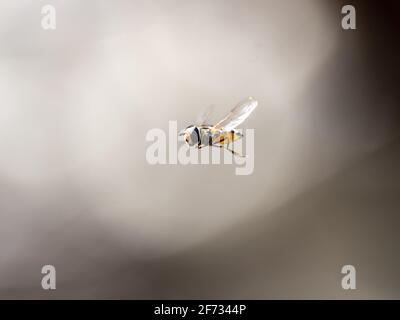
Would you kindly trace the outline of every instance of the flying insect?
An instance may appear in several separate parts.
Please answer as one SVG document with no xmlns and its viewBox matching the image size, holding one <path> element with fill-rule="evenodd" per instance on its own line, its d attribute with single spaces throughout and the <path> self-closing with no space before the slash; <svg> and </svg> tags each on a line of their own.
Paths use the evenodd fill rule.
<svg viewBox="0 0 400 320">
<path fill-rule="evenodd" d="M 213 125 L 202 124 L 198 125 L 190 125 L 179 133 L 179 136 L 183 136 L 185 143 L 192 147 L 200 149 L 207 146 L 214 147 L 223 148 L 237 156 L 244 157 L 229 147 L 233 142 L 242 138 L 243 136 L 236 128 L 248 118 L 250 114 L 254 111 L 258 104 L 256 100 L 251 97 L 249 97 L 239 103 L 221 120 L 217 124 Z"/>
</svg>

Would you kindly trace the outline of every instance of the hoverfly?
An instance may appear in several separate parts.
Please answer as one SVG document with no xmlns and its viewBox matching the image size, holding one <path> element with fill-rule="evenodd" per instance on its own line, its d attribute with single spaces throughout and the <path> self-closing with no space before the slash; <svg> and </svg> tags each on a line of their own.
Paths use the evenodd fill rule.
<svg viewBox="0 0 400 320">
<path fill-rule="evenodd" d="M 244 136 L 235 129 L 240 124 L 252 113 L 259 103 L 251 97 L 249 97 L 235 106 L 224 118 L 214 125 L 208 125 L 204 124 L 187 126 L 188 127 L 180 132 L 179 136 L 183 136 L 186 143 L 190 146 L 200 149 L 206 146 L 224 148 L 237 156 L 244 157 L 228 147 L 230 144 Z"/>
</svg>

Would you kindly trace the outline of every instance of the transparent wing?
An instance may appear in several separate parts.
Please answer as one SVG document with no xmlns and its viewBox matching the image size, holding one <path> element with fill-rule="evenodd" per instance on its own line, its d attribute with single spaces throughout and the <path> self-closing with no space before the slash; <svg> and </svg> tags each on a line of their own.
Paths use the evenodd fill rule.
<svg viewBox="0 0 400 320">
<path fill-rule="evenodd" d="M 212 113 L 213 113 L 214 107 L 213 105 L 209 105 L 198 118 L 196 123 L 200 125 L 210 125 L 211 123 L 210 121 Z"/>
<path fill-rule="evenodd" d="M 220 121 L 214 126 L 217 129 L 222 129 L 225 131 L 229 131 L 235 128 L 248 118 L 248 117 L 254 110 L 258 106 L 258 102 L 251 97 L 250 97 L 245 100 L 241 102 L 234 108 Z"/>
</svg>

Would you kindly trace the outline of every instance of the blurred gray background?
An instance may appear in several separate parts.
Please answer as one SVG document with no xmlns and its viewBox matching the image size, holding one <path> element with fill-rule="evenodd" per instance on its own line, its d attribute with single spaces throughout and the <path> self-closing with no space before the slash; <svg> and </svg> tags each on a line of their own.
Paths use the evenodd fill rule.
<svg viewBox="0 0 400 320">
<path fill-rule="evenodd" d="M 400 233 L 400 147 L 398 7 L 394 1 L 350 1 L 357 9 L 357 30 L 344 31 L 341 27 L 341 7 L 349 2 L 323 0 L 203 1 L 160 0 L 144 1 L 105 1 L 17 0 L 0 3 L 0 298 L 114 298 L 252 298 L 256 299 L 305 298 L 400 298 Z M 255 170 L 251 176 L 236 176 L 231 165 L 148 165 L 145 156 L 147 147 L 146 132 L 153 128 L 168 129 L 168 120 L 177 120 L 181 128 L 190 125 L 207 105 L 215 105 L 214 119 L 221 117 L 239 101 L 250 94 L 259 100 L 259 107 L 242 127 L 255 129 Z M 44 292 L 41 287 L 41 267 L 46 264 L 55 265 L 57 272 L 57 290 Z M 341 287 L 341 266 L 353 264 L 357 271 L 357 290 L 344 291 Z M 41 7 L 47 3 L 56 7 L 57 29 L 44 31 L 41 26 Z"/>
</svg>

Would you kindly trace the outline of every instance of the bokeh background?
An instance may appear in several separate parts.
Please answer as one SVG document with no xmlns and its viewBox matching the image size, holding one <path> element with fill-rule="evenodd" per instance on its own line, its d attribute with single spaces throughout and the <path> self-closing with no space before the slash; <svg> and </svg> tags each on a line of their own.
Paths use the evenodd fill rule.
<svg viewBox="0 0 400 320">
<path fill-rule="evenodd" d="M 169 298 L 320 299 L 331 298 L 400 298 L 400 176 L 399 5 L 394 1 L 267 0 L 199 1 L 165 0 L 139 1 L 16 0 L 0 3 L 0 299 L 107 298 L 118 299 Z M 236 176 L 232 165 L 148 165 L 145 156 L 147 147 L 146 132 L 153 128 L 168 129 L 168 120 L 177 120 L 181 128 L 190 125 L 207 105 L 215 105 L 214 119 L 221 117 L 237 102 L 250 95 L 258 99 L 259 107 L 242 127 L 255 129 L 255 170 L 251 176 Z M 57 290 L 44 292 L 41 287 L 41 267 L 47 264 L 55 265 L 57 272 Z M 347 264 L 355 265 L 357 272 L 357 289 L 346 291 L 341 288 L 341 267 Z M 342 30 L 341 7 L 352 3 L 357 9 L 357 30 Z M 56 7 L 57 29 L 45 31 L 41 26 L 41 7 L 47 4 Z"/>
</svg>

